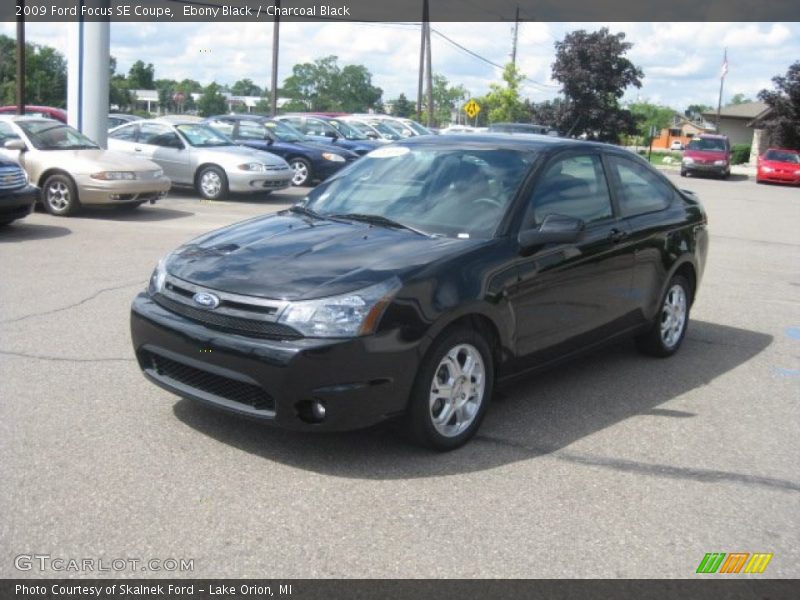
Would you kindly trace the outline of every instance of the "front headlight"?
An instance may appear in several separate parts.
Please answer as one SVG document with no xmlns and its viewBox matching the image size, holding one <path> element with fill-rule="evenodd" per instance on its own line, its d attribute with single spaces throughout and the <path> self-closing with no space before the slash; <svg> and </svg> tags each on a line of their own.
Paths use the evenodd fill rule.
<svg viewBox="0 0 800 600">
<path fill-rule="evenodd" d="M 267 170 L 266 165 L 259 163 L 252 162 L 254 163 L 249 163 L 238 165 L 238 169 L 245 171 L 258 172 L 262 172 Z"/>
<path fill-rule="evenodd" d="M 338 296 L 290 303 L 280 316 L 278 322 L 294 328 L 307 337 L 354 337 L 366 335 L 374 332 L 384 311 L 400 287 L 400 280 L 395 277 L 384 282 L 359 290 Z"/>
<path fill-rule="evenodd" d="M 762 166 L 761 169 L 763 172 L 768 173 L 773 172 L 774 169 L 768 166 Z"/>
<path fill-rule="evenodd" d="M 91 174 L 90 177 L 97 180 L 109 181 L 128 180 L 135 180 L 137 177 L 134 172 L 124 171 L 106 171 L 104 172 L 99 172 Z"/>
<path fill-rule="evenodd" d="M 150 296 L 163 292 L 167 272 L 166 269 L 166 262 L 168 257 L 160 259 L 151 276 L 148 286 L 147 291 Z"/>
<path fill-rule="evenodd" d="M 800 176 L 800 170 L 795 170 L 794 175 L 796 176 Z"/>
<path fill-rule="evenodd" d="M 689 165 L 687 164 L 692 164 L 694 163 L 694 159 L 690 157 L 684 157 L 682 160 L 682 164 Z"/>
<path fill-rule="evenodd" d="M 323 152 L 325 153 L 322 153 L 322 157 L 326 160 L 334 162 L 345 162 L 345 158 L 340 155 L 332 153 L 327 152 Z"/>
<path fill-rule="evenodd" d="M 724 166 L 726 163 L 726 161 L 724 160 L 715 160 L 714 163 L 715 166 Z"/>
</svg>

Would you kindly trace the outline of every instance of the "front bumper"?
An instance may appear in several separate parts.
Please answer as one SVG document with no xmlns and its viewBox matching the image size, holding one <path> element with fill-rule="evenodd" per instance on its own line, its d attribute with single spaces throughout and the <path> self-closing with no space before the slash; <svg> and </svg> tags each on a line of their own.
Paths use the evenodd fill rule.
<svg viewBox="0 0 800 600">
<path fill-rule="evenodd" d="M 237 193 L 245 193 L 263 191 L 276 191 L 290 187 L 294 171 L 288 168 L 278 171 L 271 172 L 231 171 L 227 172 L 229 191 Z"/>
<path fill-rule="evenodd" d="M 419 362 L 418 344 L 400 341 L 395 332 L 352 339 L 320 339 L 278 340 L 258 339 L 216 330 L 166 310 L 141 292 L 133 302 L 131 316 L 132 340 L 139 364 L 148 379 L 170 392 L 226 410 L 294 430 L 342 431 L 367 427 L 403 412 L 406 407 Z M 317 424 L 303 419 L 303 409 L 311 401 L 321 401 L 326 410 L 326 418 Z"/>
<path fill-rule="evenodd" d="M 699 163 L 695 162 L 690 164 L 682 164 L 681 169 L 686 172 L 693 173 L 703 173 L 721 175 L 729 173 L 730 169 L 730 165 L 718 165 Z"/>
<path fill-rule="evenodd" d="M 14 220 L 22 218 L 30 214 L 36 201 L 39 199 L 40 191 L 38 187 L 31 185 L 26 186 L 15 190 L 6 190 L 0 191 L 0 221 Z"/>
<path fill-rule="evenodd" d="M 782 172 L 778 171 L 766 172 L 759 170 L 757 172 L 757 181 L 762 181 L 774 183 L 780 183 L 792 185 L 800 184 L 800 176 L 796 175 L 792 172 Z"/>
<path fill-rule="evenodd" d="M 136 202 L 142 202 L 159 199 L 166 195 L 171 186 L 171 180 L 165 176 L 153 179 L 146 179 L 107 181 L 97 180 L 85 175 L 74 176 L 81 205 L 118 205 Z"/>
</svg>

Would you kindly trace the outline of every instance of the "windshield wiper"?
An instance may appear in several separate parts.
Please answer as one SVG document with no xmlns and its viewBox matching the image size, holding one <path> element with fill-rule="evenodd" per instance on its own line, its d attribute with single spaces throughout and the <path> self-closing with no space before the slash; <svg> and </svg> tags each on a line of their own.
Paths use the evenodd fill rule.
<svg viewBox="0 0 800 600">
<path fill-rule="evenodd" d="M 322 220 L 327 220 L 327 217 L 322 215 L 311 209 L 303 205 L 299 204 L 291 205 L 288 210 L 295 213 L 300 214 L 311 217 L 315 219 Z"/>
<path fill-rule="evenodd" d="M 358 213 L 340 213 L 328 215 L 331 218 L 347 219 L 352 220 L 361 221 L 366 223 L 388 227 L 404 229 L 408 230 L 425 237 L 432 237 L 431 235 L 423 231 L 381 215 Z"/>
</svg>

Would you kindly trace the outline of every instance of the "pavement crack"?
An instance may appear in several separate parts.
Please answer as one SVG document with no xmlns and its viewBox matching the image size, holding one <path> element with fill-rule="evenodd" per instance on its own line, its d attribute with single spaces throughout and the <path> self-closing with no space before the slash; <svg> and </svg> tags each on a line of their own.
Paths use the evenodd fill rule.
<svg viewBox="0 0 800 600">
<path fill-rule="evenodd" d="M 5 320 L 0 320 L 0 324 L 9 324 L 19 322 L 33 318 L 45 316 L 73 309 L 86 303 L 96 298 L 104 293 L 135 286 L 143 286 L 141 279 L 136 281 L 123 284 L 116 286 L 101 289 L 95 292 L 91 295 L 81 300 L 63 307 L 42 312 L 34 313 L 11 319 Z"/>
<path fill-rule="evenodd" d="M 13 356 L 13 357 L 35 359 L 37 360 L 63 362 L 78 363 L 113 362 L 135 362 L 135 358 L 111 357 L 87 358 L 61 357 L 57 356 L 37 355 L 19 352 L 13 352 L 0 350 L 0 355 Z"/>
<path fill-rule="evenodd" d="M 588 466 L 592 466 L 650 476 L 697 481 L 703 483 L 729 483 L 770 488 L 782 491 L 800 492 L 800 483 L 784 479 L 712 469 L 692 468 L 623 459 L 572 453 L 544 447 L 534 446 L 494 436 L 478 434 L 475 440 L 523 451 L 532 458 L 547 455 L 557 460 Z"/>
</svg>

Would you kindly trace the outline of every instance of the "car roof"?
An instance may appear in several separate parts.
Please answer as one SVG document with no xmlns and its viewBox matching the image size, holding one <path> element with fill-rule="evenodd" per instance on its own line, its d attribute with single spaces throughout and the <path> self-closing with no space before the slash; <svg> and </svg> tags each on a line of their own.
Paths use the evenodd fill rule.
<svg viewBox="0 0 800 600">
<path fill-rule="evenodd" d="M 592 148 L 621 153 L 625 151 L 614 145 L 597 142 L 555 137 L 541 134 L 510 134 L 489 132 L 483 133 L 442 134 L 435 136 L 415 136 L 396 143 L 406 145 L 429 145 L 433 146 L 460 145 L 466 144 L 506 149 L 525 150 L 551 150 L 569 148 Z"/>
<path fill-rule="evenodd" d="M 1 114 L 0 115 L 0 120 L 5 121 L 19 122 L 22 121 L 54 121 L 58 123 L 65 124 L 61 121 L 44 116 L 32 115 Z"/>
</svg>

